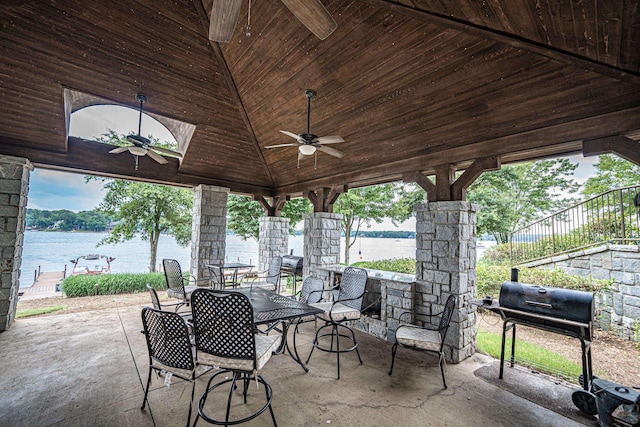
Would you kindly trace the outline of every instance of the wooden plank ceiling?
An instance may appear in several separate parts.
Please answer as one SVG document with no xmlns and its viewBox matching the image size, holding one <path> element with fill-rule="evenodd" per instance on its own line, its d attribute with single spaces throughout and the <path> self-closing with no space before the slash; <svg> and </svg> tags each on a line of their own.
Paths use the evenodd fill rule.
<svg viewBox="0 0 640 427">
<path fill-rule="evenodd" d="M 636 133 L 640 128 L 640 1 L 625 0 L 568 2 L 515 0 L 459 1 L 322 1 L 339 26 L 326 40 L 319 40 L 279 1 L 252 0 L 251 36 L 246 37 L 247 2 L 243 3 L 239 21 L 230 43 L 209 42 L 207 34 L 212 0 L 145 0 L 115 1 L 45 0 L 41 1 L 11 1 L 0 6 L 0 154 L 28 157 L 38 166 L 183 185 L 203 183 L 229 187 L 232 191 L 270 196 L 293 194 L 330 186 L 355 186 L 398 179 L 405 173 L 420 171 L 430 174 L 437 165 L 453 164 L 462 169 L 477 157 L 498 156 L 504 162 L 580 152 L 582 141 Z M 147 94 L 146 112 L 195 125 L 193 136 L 178 147 L 185 157 L 160 166 L 145 156 L 136 172 L 129 154 L 110 155 L 108 145 L 67 136 L 64 89 L 80 92 L 117 104 L 136 108 L 135 93 Z M 296 147 L 268 149 L 264 146 L 293 142 L 278 130 L 304 133 L 307 125 L 305 88 L 318 92 L 311 109 L 311 132 L 320 135 L 341 135 L 346 141 L 332 146 L 346 154 L 342 160 L 319 152 L 315 168 L 313 156 L 301 160 L 298 169 Z"/>
</svg>

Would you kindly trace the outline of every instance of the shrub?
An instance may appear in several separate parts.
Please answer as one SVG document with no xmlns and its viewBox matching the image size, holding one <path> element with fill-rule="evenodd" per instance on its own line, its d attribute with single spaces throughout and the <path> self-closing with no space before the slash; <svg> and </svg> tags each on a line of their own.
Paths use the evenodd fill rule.
<svg viewBox="0 0 640 427">
<path fill-rule="evenodd" d="M 146 292 L 146 283 L 159 290 L 166 290 L 166 282 L 163 273 L 132 274 L 130 273 L 119 273 L 117 274 L 91 275 L 82 275 L 70 276 L 64 279 L 62 287 L 67 297 L 78 297 L 96 295 L 96 283 L 97 285 L 97 295 L 108 295 L 124 293 Z"/>
<path fill-rule="evenodd" d="M 479 261 L 479 263 L 484 263 L 494 265 L 511 265 L 511 251 L 510 244 L 500 244 L 492 247 L 488 249 L 484 252 L 482 257 Z"/>
<path fill-rule="evenodd" d="M 590 276 L 579 276 L 567 274 L 565 271 L 559 268 L 553 269 L 521 269 L 519 273 L 519 281 L 523 283 L 561 288 L 591 292 L 598 292 L 608 289 L 611 285 L 613 281 L 607 280 L 598 280 L 594 279 Z M 481 263 L 477 265 L 477 295 L 480 297 L 487 295 L 498 296 L 502 282 L 509 280 L 511 275 L 509 267 L 484 264 Z"/>
<path fill-rule="evenodd" d="M 400 273 L 415 274 L 415 268 L 416 260 L 411 258 L 396 258 L 392 259 L 371 261 L 363 261 L 352 264 L 355 267 L 368 268 L 378 270 L 395 272 Z"/>
</svg>

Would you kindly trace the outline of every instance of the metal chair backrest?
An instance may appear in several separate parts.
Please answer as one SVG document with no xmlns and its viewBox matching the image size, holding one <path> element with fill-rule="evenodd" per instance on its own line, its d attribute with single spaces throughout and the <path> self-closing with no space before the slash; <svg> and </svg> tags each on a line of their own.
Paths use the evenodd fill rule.
<svg viewBox="0 0 640 427">
<path fill-rule="evenodd" d="M 343 272 L 340 284 L 340 290 L 338 296 L 338 300 L 348 300 L 341 303 L 357 310 L 361 310 L 363 297 L 364 292 L 368 275 L 366 270 L 354 267 L 346 267 Z M 353 298 L 361 297 L 357 299 L 353 299 Z"/>
<path fill-rule="evenodd" d="M 172 290 L 184 296 L 185 294 L 184 279 L 179 262 L 173 259 L 163 259 L 163 267 L 167 284 L 167 288 Z"/>
<path fill-rule="evenodd" d="M 312 276 L 309 276 L 303 280 L 302 287 L 300 293 L 300 301 L 310 304 L 319 302 L 322 298 L 322 292 L 321 292 L 324 288 L 324 284 L 323 280 Z"/>
<path fill-rule="evenodd" d="M 193 328 L 195 335 L 196 349 L 215 356 L 234 359 L 253 360 L 255 369 L 256 363 L 256 354 L 254 330 L 253 308 L 248 297 L 241 293 L 235 292 L 221 292 L 209 289 L 196 289 L 191 296 L 191 301 L 193 320 Z"/>
<path fill-rule="evenodd" d="M 150 363 L 154 360 L 168 367 L 186 370 L 193 370 L 195 367 L 187 326 L 183 318 L 179 315 L 175 313 L 153 309 L 149 307 L 142 308 L 142 321 L 150 358 Z"/>
<path fill-rule="evenodd" d="M 445 304 L 444 310 L 443 310 L 439 325 L 439 331 L 443 342 L 449 326 L 450 324 L 456 301 L 456 297 L 450 294 Z"/>
<path fill-rule="evenodd" d="M 282 262 L 282 257 L 275 257 L 270 260 L 269 266 L 265 282 L 270 283 L 278 285 L 279 284 Z"/>
<path fill-rule="evenodd" d="M 159 297 L 156 290 L 149 284 L 145 284 L 150 293 L 153 306 L 156 310 L 162 310 L 162 308 Z"/>
<path fill-rule="evenodd" d="M 209 265 L 208 268 L 210 274 L 209 279 L 211 288 L 216 289 L 224 289 L 225 285 L 225 278 L 223 273 L 223 269 L 221 266 L 213 265 Z"/>
</svg>

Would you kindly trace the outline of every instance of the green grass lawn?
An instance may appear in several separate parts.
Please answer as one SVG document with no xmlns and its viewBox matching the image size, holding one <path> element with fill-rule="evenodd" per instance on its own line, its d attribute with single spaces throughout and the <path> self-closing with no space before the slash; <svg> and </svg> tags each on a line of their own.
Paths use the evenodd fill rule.
<svg viewBox="0 0 640 427">
<path fill-rule="evenodd" d="M 559 354 L 544 348 L 516 339 L 515 356 L 515 360 L 518 365 L 526 366 L 543 373 L 558 377 L 573 383 L 578 383 L 578 378 L 582 373 L 582 367 Z M 478 329 L 477 338 L 477 346 L 478 350 L 491 356 L 497 359 L 500 359 L 501 341 L 501 335 L 487 331 L 482 329 Z M 505 365 L 510 357 L 511 339 L 507 337 L 505 348 Z"/>
<path fill-rule="evenodd" d="M 65 308 L 64 306 L 48 306 L 50 307 L 45 307 L 33 309 L 23 310 L 18 310 L 16 313 L 16 318 L 22 318 L 44 314 L 46 314 L 61 310 Z"/>
</svg>

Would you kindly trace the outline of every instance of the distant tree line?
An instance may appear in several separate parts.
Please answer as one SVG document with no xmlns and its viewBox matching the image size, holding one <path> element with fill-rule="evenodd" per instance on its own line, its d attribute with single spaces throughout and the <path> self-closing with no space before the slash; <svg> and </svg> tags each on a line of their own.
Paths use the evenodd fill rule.
<svg viewBox="0 0 640 427">
<path fill-rule="evenodd" d="M 52 211 L 35 209 L 27 209 L 26 226 L 33 229 L 46 230 L 73 231 L 71 230 L 92 231 L 97 232 L 107 230 L 112 220 L 110 216 L 95 210 L 78 212 L 74 212 L 67 210 L 56 210 Z"/>
<path fill-rule="evenodd" d="M 416 237 L 416 231 L 400 231 L 388 230 L 386 231 L 358 231 L 358 237 L 375 238 L 395 238 L 393 239 L 407 238 L 411 239 Z M 355 236 L 355 231 L 353 231 L 351 236 Z"/>
</svg>

